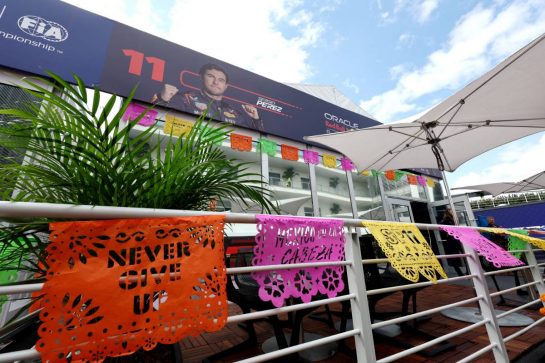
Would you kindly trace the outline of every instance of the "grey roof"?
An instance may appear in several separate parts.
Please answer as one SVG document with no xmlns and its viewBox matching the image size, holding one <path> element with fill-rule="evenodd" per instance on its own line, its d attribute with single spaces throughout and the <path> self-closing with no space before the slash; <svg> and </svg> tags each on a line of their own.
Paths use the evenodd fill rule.
<svg viewBox="0 0 545 363">
<path fill-rule="evenodd" d="M 334 86 L 328 85 L 295 84 L 287 83 L 288 86 L 295 88 L 301 91 L 331 103 L 335 105 L 356 113 L 370 118 L 375 119 L 374 117 L 343 94 L 337 90 Z"/>
</svg>

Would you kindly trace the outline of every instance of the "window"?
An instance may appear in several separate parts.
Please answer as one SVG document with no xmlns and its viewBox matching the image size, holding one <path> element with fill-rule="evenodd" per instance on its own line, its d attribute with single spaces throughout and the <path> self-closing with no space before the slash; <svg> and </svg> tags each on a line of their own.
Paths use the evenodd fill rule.
<svg viewBox="0 0 545 363">
<path fill-rule="evenodd" d="M 366 176 L 359 173 L 352 173 L 352 177 L 354 188 L 355 198 L 357 207 L 358 217 L 363 219 L 378 220 L 386 220 L 384 209 L 382 205 L 382 199 L 380 194 L 380 190 L 377 177 L 372 175 Z"/>
<path fill-rule="evenodd" d="M 301 185 L 302 189 L 309 190 L 310 190 L 310 178 L 302 177 L 301 178 Z"/>
<path fill-rule="evenodd" d="M 39 99 L 27 93 L 20 88 L 3 84 L 0 84 L 0 109 L 7 109 L 20 107 L 26 103 L 32 102 L 38 105 L 40 101 Z M 23 162 L 25 151 L 24 149 L 17 152 L 0 146 L 0 163 L 10 163 L 12 162 L 21 164 Z M 4 115 L 0 115 L 0 127 L 6 127 L 9 122 L 19 122 L 11 116 Z M 3 186 L 5 192 L 8 192 L 12 186 L 5 183 Z"/>
<path fill-rule="evenodd" d="M 313 209 L 312 207 L 304 207 L 304 216 L 309 217 L 310 217 L 314 216 Z"/>
<path fill-rule="evenodd" d="M 272 185 L 280 186 L 281 184 L 281 178 L 280 173 L 270 172 L 269 173 L 269 184 Z"/>
<path fill-rule="evenodd" d="M 18 107 L 25 103 L 32 102 L 39 104 L 40 100 L 27 93 L 20 88 L 3 84 L 0 84 L 0 109 L 8 109 Z M 24 151 L 20 153 L 15 153 L 10 150 L 0 147 L 0 154 L 3 158 L 10 159 L 18 163 L 22 163 L 23 159 Z M 5 126 L 8 122 L 13 121 L 13 116 L 0 115 L 0 127 Z M 5 163 L 8 161 L 0 161 Z"/>
<path fill-rule="evenodd" d="M 216 207 L 216 211 L 219 212 L 229 211 L 232 209 L 232 205 L 231 201 L 227 200 L 223 200 L 222 202 L 218 202 Z"/>
</svg>

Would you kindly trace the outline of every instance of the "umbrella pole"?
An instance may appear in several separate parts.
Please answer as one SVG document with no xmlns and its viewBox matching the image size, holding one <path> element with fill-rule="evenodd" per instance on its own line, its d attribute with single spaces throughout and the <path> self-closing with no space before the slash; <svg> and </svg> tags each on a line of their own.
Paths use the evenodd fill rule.
<svg viewBox="0 0 545 363">
<path fill-rule="evenodd" d="M 458 218 L 454 204 L 450 190 L 445 172 L 444 170 L 441 170 L 442 175 L 444 184 L 446 190 L 447 196 L 452 213 L 455 225 L 459 225 L 459 221 Z"/>
</svg>

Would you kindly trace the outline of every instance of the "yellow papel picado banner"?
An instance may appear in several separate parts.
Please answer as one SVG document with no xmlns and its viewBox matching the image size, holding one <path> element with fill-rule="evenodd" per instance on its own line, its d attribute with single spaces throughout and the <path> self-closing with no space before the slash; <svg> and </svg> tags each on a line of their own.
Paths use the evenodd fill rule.
<svg viewBox="0 0 545 363">
<path fill-rule="evenodd" d="M 377 241 L 380 247 L 394 268 L 405 278 L 413 282 L 418 282 L 421 275 L 433 282 L 437 282 L 437 274 L 446 279 L 447 275 L 424 237 L 416 226 L 408 224 L 363 221 L 362 225 L 370 231 Z"/>
</svg>

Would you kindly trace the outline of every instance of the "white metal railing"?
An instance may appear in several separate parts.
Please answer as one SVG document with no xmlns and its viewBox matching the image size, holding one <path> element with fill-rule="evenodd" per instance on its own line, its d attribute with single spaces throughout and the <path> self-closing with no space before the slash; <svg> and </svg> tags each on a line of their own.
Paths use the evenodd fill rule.
<svg viewBox="0 0 545 363">
<path fill-rule="evenodd" d="M 372 263 L 385 263 L 387 259 L 362 259 L 356 227 L 361 227 L 361 219 L 343 219 L 346 229 L 345 261 L 294 264 L 227 268 L 227 274 L 248 273 L 254 271 L 262 271 L 323 266 L 346 266 L 349 293 L 343 296 L 245 314 L 229 316 L 227 322 L 231 324 L 333 303 L 350 301 L 353 329 L 310 342 L 304 343 L 246 359 L 240 362 L 249 363 L 266 361 L 332 342 L 354 337 L 358 362 L 369 363 L 379 362 L 384 363 L 400 359 L 447 340 L 483 326 L 486 328 L 489 344 L 475 352 L 469 354 L 460 362 L 469 362 L 491 352 L 497 362 L 508 362 L 509 358 L 505 343 L 525 333 L 545 320 L 542 318 L 507 337 L 503 337 L 497 319 L 529 307 L 540 300 L 534 301 L 496 316 L 492 298 L 522 288 L 535 288 L 540 295 L 545 293 L 545 285 L 539 269 L 544 264 L 537 264 L 531 245 L 524 252 L 529 265 L 485 273 L 475 251 L 464 245 L 464 253 L 456 255 L 441 255 L 436 257 L 442 260 L 452 258 L 466 258 L 469 269 L 468 275 L 438 280 L 437 284 L 425 282 L 371 290 L 366 290 L 363 266 Z M 373 330 L 392 324 L 399 324 L 421 317 L 432 315 L 449 308 L 461 306 L 478 303 L 483 317 L 481 321 L 441 336 L 425 343 L 377 360 L 373 338 Z M 465 280 L 471 280 L 477 296 L 468 299 L 452 302 L 426 310 L 372 324 L 367 296 L 433 285 L 450 284 Z M 119 207 L 84 206 L 49 204 L 0 202 L 0 218 L 41 217 L 82 220 L 97 219 L 207 215 L 215 213 L 209 212 L 125 208 Z M 533 281 L 491 294 L 486 284 L 486 276 L 529 269 Z M 0 354 L 0 362 L 11 362 L 19 360 L 39 358 L 39 354 L 34 348 L 16 352 Z M 0 295 L 39 291 L 43 285 L 38 283 L 7 286 L 0 286 Z M 255 223 L 255 216 L 250 214 L 225 213 L 226 223 Z M 416 223 L 417 227 L 423 230 L 437 230 L 441 226 Z"/>
</svg>

